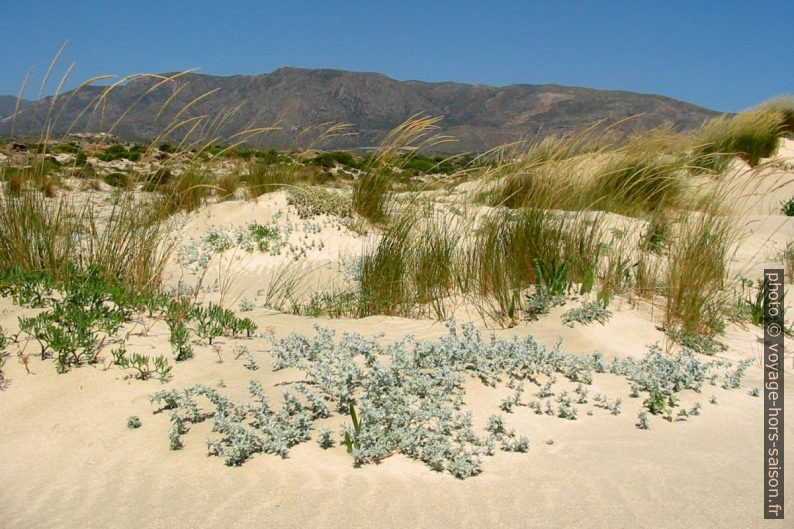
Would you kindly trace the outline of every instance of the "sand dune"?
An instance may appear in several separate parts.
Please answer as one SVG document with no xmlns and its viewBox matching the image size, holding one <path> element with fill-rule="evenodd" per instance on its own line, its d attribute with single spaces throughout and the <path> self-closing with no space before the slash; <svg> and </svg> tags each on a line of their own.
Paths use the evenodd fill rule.
<svg viewBox="0 0 794 529">
<path fill-rule="evenodd" d="M 171 382 L 128 380 L 116 367 L 83 367 L 58 376 L 49 361 L 37 360 L 35 342 L 27 343 L 30 373 L 12 356 L 4 369 L 12 385 L 0 394 L 0 526 L 7 528 L 128 528 L 328 527 L 373 528 L 445 527 L 720 528 L 785 527 L 787 523 L 762 520 L 763 400 L 747 393 L 762 383 L 760 328 L 730 325 L 723 340 L 729 348 L 718 356 L 732 361 L 755 358 L 741 389 L 731 391 L 707 384 L 700 394 L 688 390 L 681 393 L 684 406 L 702 402 L 702 416 L 671 424 L 655 417 L 648 432 L 634 427 L 643 399 L 624 399 L 624 412 L 616 417 L 599 408 L 573 422 L 533 413 L 526 407 L 506 416 L 509 426 L 531 440 L 528 454 L 499 453 L 484 460 L 482 474 L 462 481 L 399 455 L 357 469 L 341 445 L 323 451 L 314 440 L 292 448 L 287 458 L 258 454 L 240 467 L 227 467 L 220 458 L 208 457 L 204 439 L 211 433 L 208 422 L 191 427 L 182 450 L 172 451 L 168 445 L 169 420 L 164 414 L 156 414 L 147 397 L 156 390 L 222 382 L 228 395 L 243 395 L 249 379 L 259 380 L 273 393 L 295 373 L 271 370 L 267 338 L 218 338 L 219 354 L 207 346 L 197 346 L 195 359 L 177 365 Z M 253 255 L 231 250 L 210 257 L 207 285 L 235 265 L 232 285 L 208 289 L 206 300 L 253 300 L 256 308 L 246 314 L 263 330 L 281 338 L 293 332 L 312 334 L 314 324 L 370 335 L 381 333 L 389 343 L 410 334 L 427 340 L 446 334 L 444 324 L 429 320 L 379 316 L 360 319 L 335 319 L 295 316 L 261 308 L 263 277 L 294 257 L 288 250 L 280 255 Z M 502 338 L 531 335 L 550 347 L 561 336 L 564 351 L 641 358 L 650 344 L 664 342 L 659 310 L 613 299 L 613 318 L 605 325 L 569 328 L 560 324 L 561 307 L 539 321 L 492 331 Z M 243 226 L 252 221 L 270 222 L 280 209 L 295 226 L 290 242 L 305 244 L 321 240 L 301 258 L 329 266 L 310 280 L 327 285 L 334 280 L 340 257 L 362 251 L 368 237 L 329 223 L 310 233 L 289 209 L 282 192 L 252 202 L 233 201 L 214 205 L 187 218 L 179 239 L 184 243 L 205 233 L 210 226 Z M 764 267 L 781 266 L 779 251 L 794 235 L 792 220 L 776 214 L 780 196 L 794 195 L 792 184 L 786 183 L 779 195 L 767 190 L 762 204 L 740 217 L 748 232 L 734 255 L 736 269 L 756 278 Z M 471 380 L 466 403 L 475 413 L 475 426 L 481 428 L 505 394 L 502 387 L 490 388 Z M 155 355 L 169 352 L 167 328 L 160 321 L 145 337 L 131 326 L 130 349 Z M 608 374 L 596 374 L 592 393 L 628 394 L 627 381 Z M 5 297 L 0 300 L 0 326 L 15 331 L 19 315 L 37 312 L 16 307 Z M 175 260 L 167 270 L 171 282 L 196 281 L 197 275 Z M 261 368 L 253 373 L 233 356 L 235 346 L 246 345 Z M 786 406 L 794 408 L 794 358 L 786 359 Z M 128 415 L 140 416 L 143 427 L 131 431 L 125 424 Z M 780 155 L 794 156 L 794 141 L 785 142 Z M 790 490 L 785 508 L 794 513 L 794 495 Z M 317 423 L 337 429 L 338 417 Z M 794 425 L 789 420 L 784 434 L 793 440 Z M 786 474 L 794 475 L 790 457 Z"/>
</svg>

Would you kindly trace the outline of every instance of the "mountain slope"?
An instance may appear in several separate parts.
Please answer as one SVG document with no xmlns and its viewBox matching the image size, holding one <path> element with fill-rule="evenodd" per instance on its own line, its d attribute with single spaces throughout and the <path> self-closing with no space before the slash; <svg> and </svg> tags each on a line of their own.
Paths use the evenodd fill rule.
<svg viewBox="0 0 794 529">
<path fill-rule="evenodd" d="M 646 129 L 667 124 L 679 130 L 692 129 L 717 112 L 662 96 L 551 85 L 515 85 L 500 87 L 443 82 L 398 81 L 380 74 L 321 69 L 280 68 L 270 73 L 251 76 L 240 75 L 223 77 L 195 74 L 185 74 L 150 91 L 157 81 L 152 78 L 138 78 L 114 89 L 99 107 L 96 103 L 105 88 L 89 86 L 77 93 L 69 92 L 58 97 L 52 115 L 60 115 L 55 132 L 105 131 L 127 110 L 126 116 L 112 131 L 119 136 L 137 140 L 153 139 L 179 114 L 179 121 L 238 108 L 237 112 L 202 128 L 207 137 L 226 137 L 246 129 L 277 124 L 282 129 L 256 137 L 255 144 L 288 147 L 300 132 L 308 127 L 330 122 L 351 124 L 355 135 L 338 137 L 323 146 L 339 148 L 357 148 L 375 145 L 392 129 L 409 117 L 418 113 L 443 116 L 442 132 L 455 136 L 459 141 L 443 146 L 445 151 L 481 151 L 514 140 L 583 129 L 602 119 L 610 124 L 637 114 L 625 127 Z M 38 134 L 45 123 L 51 101 L 47 98 L 27 104 L 16 120 L 16 132 L 20 134 Z M 9 133 L 10 120 L 0 120 L 0 132 Z M 211 94 L 194 103 L 180 114 L 189 102 L 213 90 Z M 196 122 L 191 120 L 179 130 L 186 131 Z M 167 108 L 161 112 L 163 104 L 170 100 Z"/>
<path fill-rule="evenodd" d="M 0 119 L 12 116 L 17 106 L 17 97 L 9 95 L 0 95 Z M 26 100 L 22 100 L 18 103 L 20 108 L 24 108 L 30 103 Z"/>
</svg>

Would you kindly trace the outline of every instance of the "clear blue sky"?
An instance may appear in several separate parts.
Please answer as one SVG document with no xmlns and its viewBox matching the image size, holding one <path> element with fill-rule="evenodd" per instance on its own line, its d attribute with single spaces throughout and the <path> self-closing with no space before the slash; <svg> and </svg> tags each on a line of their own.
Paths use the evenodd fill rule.
<svg viewBox="0 0 794 529">
<path fill-rule="evenodd" d="M 503 85 L 517 83 L 551 83 L 662 94 L 723 111 L 737 111 L 776 95 L 794 93 L 794 2 L 702 1 L 543 2 L 503 0 L 490 2 L 416 1 L 240 1 L 226 7 L 222 1 L 36 1 L 0 0 L 0 94 L 16 94 L 30 66 L 35 74 L 25 97 L 34 98 L 50 61 L 65 39 L 71 41 L 55 72 L 59 77 L 73 61 L 77 64 L 69 86 L 95 75 L 170 71 L 201 67 L 200 72 L 219 75 L 264 73 L 281 66 L 318 67 L 380 72 L 400 80 L 453 81 Z"/>
</svg>

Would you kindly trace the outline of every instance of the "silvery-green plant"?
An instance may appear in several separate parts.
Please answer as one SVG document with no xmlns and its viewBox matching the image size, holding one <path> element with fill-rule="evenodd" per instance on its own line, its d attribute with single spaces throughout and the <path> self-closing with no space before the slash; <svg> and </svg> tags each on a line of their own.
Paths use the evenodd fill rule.
<svg viewBox="0 0 794 529">
<path fill-rule="evenodd" d="M 519 437 L 510 437 L 503 441 L 502 445 L 502 449 L 507 452 L 519 452 L 523 453 L 529 451 L 529 439 L 523 435 Z"/>
<path fill-rule="evenodd" d="M 141 424 L 141 419 L 137 416 L 133 415 L 128 417 L 127 422 L 127 427 L 130 429 L 135 429 L 140 428 Z"/>
<path fill-rule="evenodd" d="M 638 415 L 638 419 L 635 426 L 639 429 L 647 430 L 649 429 L 649 425 L 647 413 L 641 410 Z"/>
<path fill-rule="evenodd" d="M 565 325 L 572 327 L 577 323 L 584 325 L 589 325 L 595 321 L 603 325 L 607 323 L 612 313 L 599 302 L 584 302 L 581 307 L 574 308 L 567 311 L 562 315 L 562 320 Z"/>
<path fill-rule="evenodd" d="M 275 370 L 291 368 L 303 373 L 294 390 L 283 393 L 280 404 L 270 402 L 261 384 L 253 380 L 249 386 L 250 401 L 236 403 L 214 389 L 199 385 L 180 391 L 158 392 L 151 400 L 177 413 L 183 426 L 211 419 L 213 426 L 213 437 L 207 441 L 209 453 L 225 458 L 228 465 L 238 465 L 259 452 L 285 456 L 292 446 L 310 439 L 314 422 L 335 412 L 353 421 L 341 431 L 356 466 L 377 462 L 391 454 L 399 453 L 461 478 L 480 473 L 481 458 L 498 450 L 522 451 L 529 445 L 497 415 L 490 418 L 485 437 L 474 432 L 471 413 L 463 411 L 466 377 L 475 377 L 488 386 L 507 385 L 515 390 L 508 407 L 519 406 L 524 383 L 545 377 L 548 395 L 558 375 L 578 384 L 576 394 L 581 401 L 594 372 L 610 372 L 633 382 L 644 391 L 654 390 L 667 397 L 683 389 L 698 389 L 709 372 L 726 366 L 715 362 L 703 364 L 686 352 L 666 358 L 652 348 L 644 359 L 614 358 L 608 365 L 600 355 L 582 356 L 562 352 L 559 347 L 544 347 L 532 338 L 503 340 L 493 335 L 484 339 L 472 324 L 457 325 L 450 320 L 447 335 L 435 340 L 421 341 L 410 336 L 384 347 L 379 340 L 346 333 L 337 338 L 333 331 L 317 326 L 315 336 L 291 335 L 282 339 L 272 338 L 272 365 Z M 558 411 L 546 400 L 545 413 L 571 419 L 577 414 L 567 393 L 560 393 Z M 614 413 L 620 412 L 621 402 L 597 394 L 595 404 Z M 541 402 L 533 400 L 527 406 L 543 413 Z M 183 427 L 172 434 L 178 441 Z M 199 404 L 209 402 L 209 409 Z"/>
<path fill-rule="evenodd" d="M 172 424 L 172 428 L 169 433 L 169 445 L 172 450 L 178 450 L 182 448 L 183 444 L 181 440 L 181 435 L 187 432 L 187 428 L 184 423 L 184 420 L 180 417 L 176 411 L 172 411 L 170 417 Z"/>
<path fill-rule="evenodd" d="M 500 435 L 506 433 L 506 428 L 504 423 L 504 419 L 499 415 L 493 415 L 489 417 L 489 421 L 486 430 L 493 435 Z"/>
<path fill-rule="evenodd" d="M 318 443 L 321 448 L 326 449 L 330 448 L 334 446 L 333 434 L 330 429 L 324 428 L 319 431 L 319 436 Z"/>
<path fill-rule="evenodd" d="M 541 387 L 536 396 L 540 398 L 545 398 L 553 396 L 554 392 L 552 390 L 553 385 L 556 383 L 556 377 L 552 375 L 548 380 L 545 385 Z"/>
<path fill-rule="evenodd" d="M 674 342 L 688 349 L 690 349 L 698 353 L 711 356 L 720 351 L 728 349 L 726 345 L 718 341 L 713 337 L 705 336 L 683 329 L 673 327 L 667 330 L 668 337 Z"/>
<path fill-rule="evenodd" d="M 254 358 L 249 348 L 245 345 L 237 345 L 234 349 L 235 355 L 235 359 L 238 359 L 242 357 L 245 357 L 244 367 L 251 371 L 256 371 L 259 367 Z"/>
<path fill-rule="evenodd" d="M 675 355 L 666 355 L 658 345 L 652 345 L 645 357 L 638 362 L 626 358 L 619 364 L 613 365 L 612 372 L 616 374 L 626 376 L 636 384 L 640 390 L 648 391 L 655 390 L 670 394 L 678 392 L 685 389 L 700 390 L 710 368 L 716 366 L 715 362 L 704 363 L 699 360 L 690 349 L 684 349 Z"/>
<path fill-rule="evenodd" d="M 513 407 L 519 404 L 518 403 L 514 395 L 510 395 L 502 400 L 500 405 L 500 409 L 506 413 L 512 413 Z"/>
<path fill-rule="evenodd" d="M 742 379 L 745 377 L 746 371 L 752 363 L 752 359 L 747 358 L 738 363 L 735 369 L 727 374 L 726 375 L 722 385 L 723 389 L 735 389 L 740 387 Z"/>
<path fill-rule="evenodd" d="M 5 363 L 8 354 L 5 350 L 7 339 L 2 327 L 0 327 L 0 390 L 5 389 L 9 383 L 6 379 L 2 369 Z"/>
<path fill-rule="evenodd" d="M 588 389 L 581 383 L 576 386 L 575 392 L 578 397 L 576 402 L 579 404 L 584 404 L 588 403 Z"/>
<path fill-rule="evenodd" d="M 526 296 L 523 309 L 524 318 L 525 320 L 534 321 L 538 320 L 541 316 L 547 315 L 554 304 L 554 301 L 549 299 L 545 294 L 539 291 L 534 291 Z"/>
<path fill-rule="evenodd" d="M 608 371 L 608 367 L 604 359 L 604 354 L 600 352 L 596 352 L 592 354 L 593 364 L 593 368 L 596 373 L 604 373 Z"/>
<path fill-rule="evenodd" d="M 559 400 L 559 405 L 558 409 L 557 416 L 563 419 L 573 420 L 577 420 L 577 409 L 573 407 L 572 402 L 570 398 L 566 396 Z"/>
</svg>

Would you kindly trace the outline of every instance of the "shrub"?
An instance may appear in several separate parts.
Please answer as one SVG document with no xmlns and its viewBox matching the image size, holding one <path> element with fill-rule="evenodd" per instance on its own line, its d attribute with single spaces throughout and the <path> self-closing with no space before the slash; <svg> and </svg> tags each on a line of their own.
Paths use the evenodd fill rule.
<svg viewBox="0 0 794 529">
<path fill-rule="evenodd" d="M 255 249 L 260 252 L 266 252 L 269 250 L 281 240 L 281 235 L 277 226 L 268 226 L 252 222 L 246 226 L 245 230 L 237 234 L 237 243 L 248 251 Z"/>
<path fill-rule="evenodd" d="M 145 179 L 142 187 L 142 191 L 151 192 L 155 191 L 168 184 L 172 181 L 173 177 L 171 170 L 165 167 L 161 167 Z"/>
<path fill-rule="evenodd" d="M 135 145 L 127 149 L 124 145 L 116 144 L 105 149 L 100 153 L 96 154 L 96 157 L 101 160 L 106 162 L 121 159 L 126 159 L 133 162 L 138 161 L 147 148 L 139 145 Z"/>
<path fill-rule="evenodd" d="M 327 449 L 333 447 L 334 443 L 332 436 L 332 432 L 326 428 L 320 429 L 318 443 L 322 449 Z"/>
<path fill-rule="evenodd" d="M 672 395 L 655 389 L 650 391 L 650 396 L 644 401 L 644 405 L 653 415 L 664 415 L 664 418 L 670 422 L 674 421 L 672 415 L 674 408 L 678 406 L 677 399 Z M 647 429 L 647 421 L 645 421 L 645 428 L 642 429 Z"/>
<path fill-rule="evenodd" d="M 104 182 L 113 187 L 119 187 L 126 188 L 130 187 L 131 181 L 130 176 L 124 173 L 115 172 L 107 175 L 103 178 Z"/>
<path fill-rule="evenodd" d="M 348 152 L 336 151 L 331 152 L 326 152 L 319 154 L 310 160 L 312 164 L 327 168 L 333 167 L 337 164 L 355 168 L 357 166 L 356 161 L 352 154 Z"/>
<path fill-rule="evenodd" d="M 170 335 L 169 340 L 175 359 L 177 362 L 185 360 L 193 356 L 193 350 L 189 342 L 189 331 L 182 321 L 169 321 Z"/>
<path fill-rule="evenodd" d="M 319 187 L 297 186 L 288 189 L 287 200 L 290 205 L 296 208 L 300 218 L 304 219 L 311 218 L 318 215 L 325 215 L 343 217 L 352 217 L 352 203 L 349 195 L 324 189 Z"/>
<path fill-rule="evenodd" d="M 164 410 L 170 410 L 173 427 L 169 437 L 172 448 L 179 449 L 189 424 L 212 420 L 214 434 L 207 442 L 209 454 L 223 457 L 228 465 L 239 465 L 258 452 L 287 456 L 291 447 L 308 440 L 315 420 L 330 416 L 331 408 L 351 422 L 342 427 L 341 438 L 357 466 L 377 462 L 395 452 L 425 463 L 429 468 L 465 478 L 481 472 L 481 457 L 495 454 L 497 444 L 505 451 L 526 452 L 530 442 L 509 428 L 501 414 L 489 417 L 484 437 L 474 432 L 471 413 L 460 411 L 465 396 L 464 383 L 470 374 L 491 387 L 506 377 L 513 386 L 545 376 L 552 385 L 558 373 L 572 382 L 591 383 L 593 371 L 608 371 L 634 381 L 652 394 L 647 406 L 659 412 L 674 403 L 673 393 L 685 389 L 698 389 L 707 375 L 722 364 L 702 364 L 688 352 L 672 358 L 653 348 L 641 362 L 630 358 L 616 359 L 608 367 L 601 356 L 584 357 L 541 345 L 531 337 L 521 340 L 483 339 L 471 323 L 459 328 L 450 320 L 447 335 L 437 340 L 420 341 L 410 336 L 385 348 L 377 340 L 347 333 L 335 340 L 333 331 L 318 326 L 313 338 L 295 334 L 273 341 L 273 370 L 292 369 L 300 372 L 296 392 L 284 391 L 280 404 L 271 404 L 260 382 L 249 383 L 250 400 L 236 403 L 213 388 L 200 385 L 155 393 L 150 398 Z M 572 421 L 578 416 L 572 400 L 565 392 L 559 394 L 556 413 L 547 399 L 545 412 Z M 594 402 L 615 416 L 621 413 L 621 400 L 597 395 Z M 322 429 L 318 440 L 323 448 L 332 445 L 330 430 Z M 726 377 L 726 387 L 734 387 L 734 376 L 740 378 L 745 372 L 738 368 Z M 517 387 L 512 406 L 521 405 L 520 391 Z M 533 409 L 541 409 L 539 402 L 534 402 Z"/>
<path fill-rule="evenodd" d="M 78 146 L 70 143 L 62 143 L 52 147 L 49 152 L 56 153 L 60 153 L 75 154 L 81 151 Z"/>
</svg>

